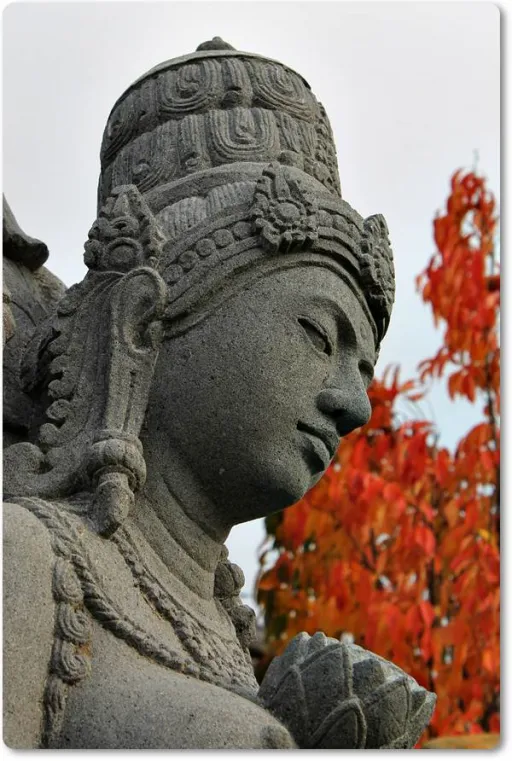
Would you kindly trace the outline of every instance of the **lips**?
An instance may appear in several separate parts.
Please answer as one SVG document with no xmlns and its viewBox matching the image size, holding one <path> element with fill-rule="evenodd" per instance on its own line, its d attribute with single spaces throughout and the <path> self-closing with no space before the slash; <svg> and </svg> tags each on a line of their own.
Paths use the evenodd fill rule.
<svg viewBox="0 0 512 761">
<path fill-rule="evenodd" d="M 335 432 L 328 428 L 321 426 L 314 426 L 299 420 L 296 428 L 307 435 L 318 457 L 322 460 L 322 464 L 326 467 L 335 455 L 339 442 L 339 437 Z"/>
</svg>

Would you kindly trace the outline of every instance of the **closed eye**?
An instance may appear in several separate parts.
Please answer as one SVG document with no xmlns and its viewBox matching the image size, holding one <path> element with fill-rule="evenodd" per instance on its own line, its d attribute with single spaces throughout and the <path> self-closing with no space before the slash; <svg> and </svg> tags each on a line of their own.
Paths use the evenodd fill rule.
<svg viewBox="0 0 512 761">
<path fill-rule="evenodd" d="M 362 359 L 359 363 L 359 368 L 360 372 L 363 377 L 367 390 L 372 383 L 374 376 L 374 368 L 371 362 Z"/>
<path fill-rule="evenodd" d="M 325 330 L 315 322 L 307 318 L 299 317 L 298 321 L 315 348 L 319 351 L 326 354 L 327 356 L 331 356 L 333 351 L 331 342 Z"/>
</svg>

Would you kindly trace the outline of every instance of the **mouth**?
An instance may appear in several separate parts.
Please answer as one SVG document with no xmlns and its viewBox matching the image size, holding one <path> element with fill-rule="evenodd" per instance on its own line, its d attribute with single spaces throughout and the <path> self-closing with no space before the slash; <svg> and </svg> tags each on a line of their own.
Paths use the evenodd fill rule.
<svg viewBox="0 0 512 761">
<path fill-rule="evenodd" d="M 330 429 L 317 426 L 312 426 L 299 420 L 296 429 L 305 434 L 309 445 L 308 450 L 314 462 L 312 463 L 317 471 L 319 464 L 321 470 L 326 470 L 336 452 L 339 442 L 339 438 L 337 434 Z"/>
</svg>

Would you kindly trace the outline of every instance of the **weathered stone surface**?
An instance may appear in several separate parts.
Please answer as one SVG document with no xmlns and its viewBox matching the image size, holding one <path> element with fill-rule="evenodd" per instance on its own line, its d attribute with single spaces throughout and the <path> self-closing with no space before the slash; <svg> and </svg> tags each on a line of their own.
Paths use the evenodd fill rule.
<svg viewBox="0 0 512 761">
<path fill-rule="evenodd" d="M 329 123 L 325 111 L 301 76 L 282 64 L 254 54 L 238 51 L 218 38 L 199 46 L 195 53 L 160 64 L 135 82 L 118 100 L 109 116 L 101 150 L 102 172 L 99 189 L 100 207 L 115 186 L 134 183 L 142 192 L 213 167 L 224 167 L 241 162 L 269 162 L 275 160 L 298 167 L 319 180 L 328 190 L 339 193 L 339 180 L 335 148 Z"/>
<path fill-rule="evenodd" d="M 384 749 L 402 749 L 414 746 L 432 715 L 436 697 L 422 688 L 414 680 L 393 664 L 356 645 L 343 643 L 319 633 L 311 637 L 304 633 L 297 635 L 290 643 L 283 656 L 274 659 L 267 672 L 259 693 L 261 702 L 289 727 L 301 748 Z"/>
<path fill-rule="evenodd" d="M 5 198 L 3 202 L 3 408 L 3 447 L 29 438 L 31 428 L 37 426 L 42 413 L 38 401 L 31 398 L 21 387 L 19 375 L 21 358 L 28 342 L 35 329 L 53 310 L 65 290 L 64 284 L 43 265 L 48 256 L 48 249 L 44 243 L 27 235 L 19 226 Z"/>
<path fill-rule="evenodd" d="M 326 116 L 303 79 L 280 63 L 237 51 L 216 37 L 193 54 L 161 64 L 133 84 L 114 106 L 103 139 L 98 215 L 85 246 L 86 278 L 65 292 L 46 319 L 35 319 L 20 362 L 19 385 L 36 408 L 19 442 L 5 449 L 4 492 L 12 504 L 4 517 L 11 547 L 24 552 L 20 575 L 7 575 L 4 627 L 12 675 L 6 684 L 5 740 L 14 747 L 79 748 L 186 748 L 403 747 L 411 745 L 429 718 L 434 701 L 407 676 L 375 656 L 318 636 L 294 641 L 270 671 L 259 693 L 247 647 L 254 632 L 254 613 L 239 600 L 244 574 L 228 560 L 224 543 L 232 526 L 292 505 L 323 475 L 342 436 L 367 421 L 370 411 L 366 390 L 390 317 L 394 294 L 393 263 L 386 224 L 380 214 L 364 219 L 340 196 L 334 144 Z M 15 643 L 27 643 L 27 610 L 38 649 L 20 665 Z M 39 600 L 34 595 L 34 573 L 43 585 Z M 37 552 L 30 545 L 41 534 Z"/>
<path fill-rule="evenodd" d="M 31 270 L 35 270 L 42 266 L 47 260 L 49 253 L 46 244 L 39 240 L 27 235 L 20 227 L 4 195 L 3 200 L 3 255 L 9 259 L 23 264 Z"/>
<path fill-rule="evenodd" d="M 3 503 L 3 615 L 6 622 L 15 621 L 15 630 L 5 629 L 3 651 L 3 681 L 4 741 L 9 747 L 22 749 L 38 747 L 43 719 L 43 702 L 54 635 L 54 620 L 55 610 L 52 595 L 52 580 L 54 560 L 48 532 L 36 517 L 12 504 Z"/>
</svg>

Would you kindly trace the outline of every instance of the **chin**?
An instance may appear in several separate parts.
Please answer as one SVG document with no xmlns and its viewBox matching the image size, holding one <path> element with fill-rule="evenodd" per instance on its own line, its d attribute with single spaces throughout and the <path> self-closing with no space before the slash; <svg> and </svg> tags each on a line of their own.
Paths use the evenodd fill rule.
<svg viewBox="0 0 512 761">
<path fill-rule="evenodd" d="M 294 453 L 288 457 L 276 456 L 262 460 L 255 466 L 255 457 L 243 468 L 244 474 L 239 471 L 236 483 L 232 482 L 229 494 L 225 493 L 222 502 L 231 505 L 230 513 L 233 517 L 233 525 L 261 518 L 289 507 L 301 500 L 304 496 L 320 479 L 325 471 L 314 473 L 305 461 Z"/>
<path fill-rule="evenodd" d="M 313 476 L 307 467 L 302 463 L 297 467 L 284 467 L 277 470 L 274 468 L 272 474 L 272 478 L 267 478 L 263 490 L 265 500 L 261 503 L 262 507 L 260 517 L 279 511 L 291 506 L 301 500 L 309 490 L 321 477 L 323 473 L 318 474 L 313 482 Z"/>
</svg>

